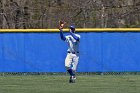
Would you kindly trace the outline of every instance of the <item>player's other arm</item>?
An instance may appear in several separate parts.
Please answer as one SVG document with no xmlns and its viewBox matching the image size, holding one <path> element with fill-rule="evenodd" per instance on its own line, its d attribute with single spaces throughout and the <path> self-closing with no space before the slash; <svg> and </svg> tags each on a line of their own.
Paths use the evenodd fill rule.
<svg viewBox="0 0 140 93">
<path fill-rule="evenodd" d="M 66 39 L 66 38 L 63 33 L 63 31 L 64 30 L 60 29 L 60 35 L 61 39 L 65 41 Z"/>
<path fill-rule="evenodd" d="M 74 34 L 74 33 L 70 31 L 71 36 L 77 41 L 81 40 L 80 39 L 79 37 Z"/>
</svg>

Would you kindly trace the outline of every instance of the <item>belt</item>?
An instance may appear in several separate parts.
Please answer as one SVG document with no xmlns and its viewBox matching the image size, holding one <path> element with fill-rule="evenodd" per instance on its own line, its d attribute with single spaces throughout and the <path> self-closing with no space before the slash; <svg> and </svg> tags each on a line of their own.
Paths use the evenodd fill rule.
<svg viewBox="0 0 140 93">
<path fill-rule="evenodd" d="M 80 52 L 72 52 L 68 51 L 68 53 L 70 53 L 75 54 Z"/>
</svg>

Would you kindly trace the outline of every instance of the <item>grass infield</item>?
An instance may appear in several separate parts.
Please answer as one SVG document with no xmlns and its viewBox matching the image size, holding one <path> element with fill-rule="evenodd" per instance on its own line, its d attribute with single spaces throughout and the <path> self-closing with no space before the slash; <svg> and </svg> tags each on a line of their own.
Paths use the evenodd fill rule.
<svg viewBox="0 0 140 93">
<path fill-rule="evenodd" d="M 140 76 L 138 75 L 123 75 L 125 76 L 117 75 L 119 76 L 115 75 L 89 75 L 77 76 L 77 82 L 72 84 L 68 83 L 69 76 L 61 75 L 63 76 L 47 75 L 33 75 L 31 76 L 0 76 L 0 93 L 140 93 Z"/>
</svg>

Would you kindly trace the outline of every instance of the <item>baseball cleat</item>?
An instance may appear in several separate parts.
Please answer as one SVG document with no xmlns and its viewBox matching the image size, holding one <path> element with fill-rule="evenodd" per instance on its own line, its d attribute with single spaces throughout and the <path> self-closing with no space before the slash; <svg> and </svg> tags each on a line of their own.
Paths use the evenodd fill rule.
<svg viewBox="0 0 140 93">
<path fill-rule="evenodd" d="M 72 83 L 72 77 L 70 77 L 69 82 L 70 83 Z"/>
<path fill-rule="evenodd" d="M 75 83 L 76 77 L 75 76 L 71 76 L 69 82 L 70 83 Z"/>
<path fill-rule="evenodd" d="M 72 76 L 72 79 L 76 80 L 76 77 L 74 76 Z"/>
</svg>

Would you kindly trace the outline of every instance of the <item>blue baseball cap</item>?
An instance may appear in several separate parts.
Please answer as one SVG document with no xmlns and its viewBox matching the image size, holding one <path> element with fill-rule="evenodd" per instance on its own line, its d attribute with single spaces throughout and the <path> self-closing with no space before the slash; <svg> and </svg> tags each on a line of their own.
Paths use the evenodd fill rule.
<svg viewBox="0 0 140 93">
<path fill-rule="evenodd" d="M 72 25 L 71 24 L 70 29 L 75 29 L 75 27 L 76 26 Z"/>
</svg>

